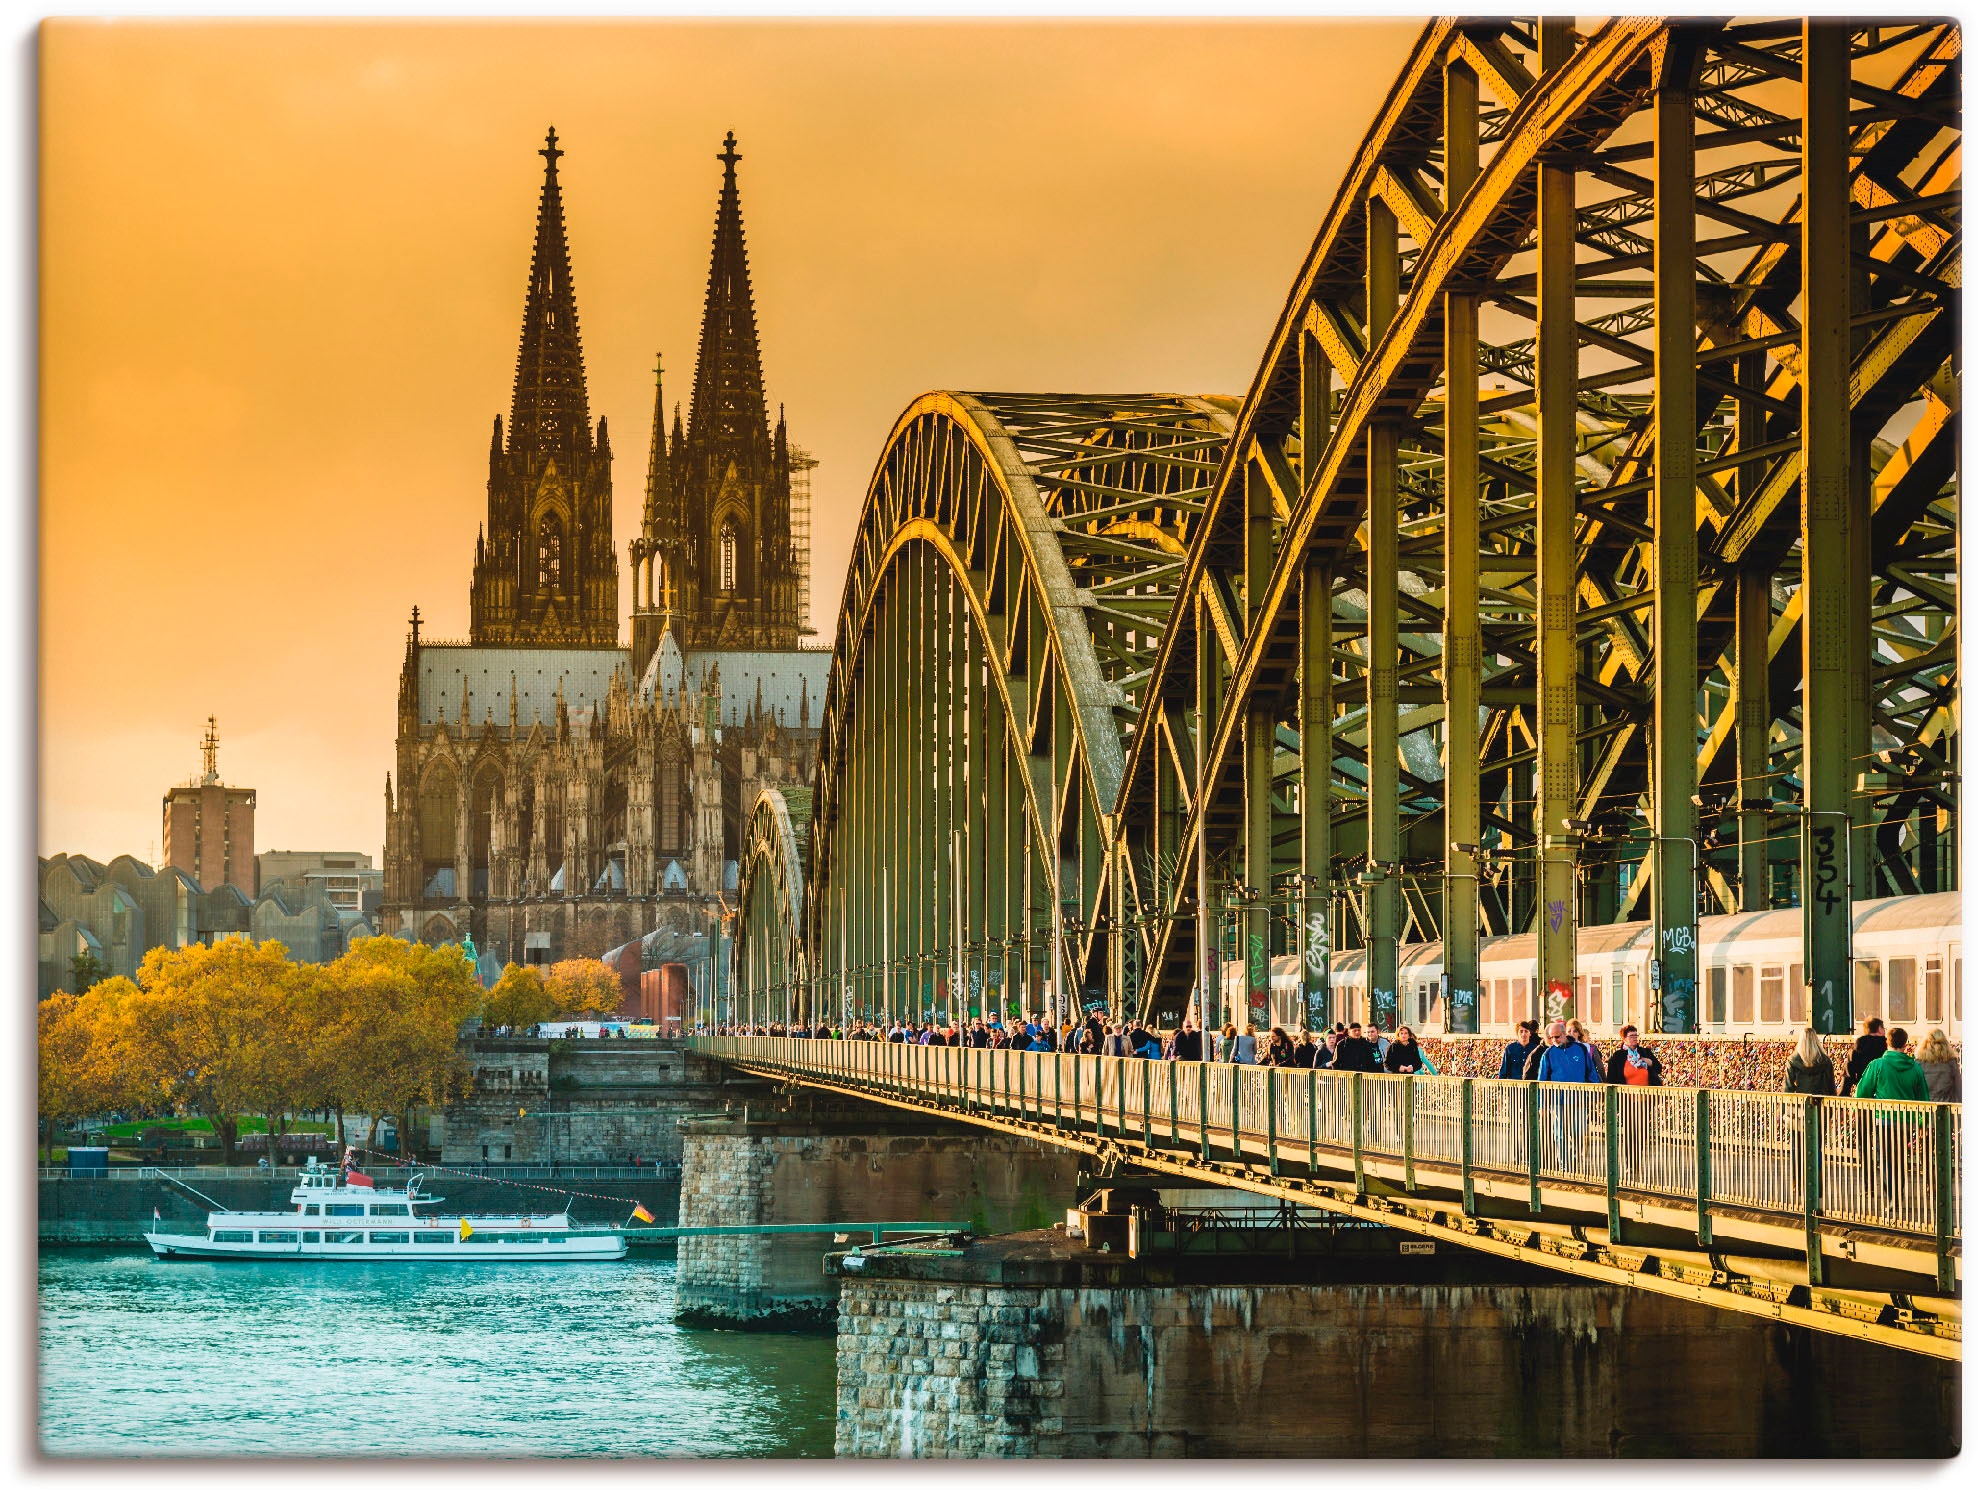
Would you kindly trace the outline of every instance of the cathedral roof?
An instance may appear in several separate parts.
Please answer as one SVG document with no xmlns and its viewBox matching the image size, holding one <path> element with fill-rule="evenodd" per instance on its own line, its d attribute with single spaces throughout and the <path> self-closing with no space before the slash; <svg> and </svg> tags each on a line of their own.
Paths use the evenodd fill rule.
<svg viewBox="0 0 1978 1490">
<path fill-rule="evenodd" d="M 418 718 L 422 728 L 440 724 L 459 726 L 464 683 L 469 729 L 479 729 L 491 714 L 498 727 L 510 723 L 510 696 L 513 691 L 517 724 L 525 731 L 539 719 L 549 729 L 556 723 L 558 686 L 573 715 L 605 698 L 613 673 L 629 670 L 630 652 L 624 647 L 555 649 L 423 645 L 419 652 Z"/>
<path fill-rule="evenodd" d="M 561 152 L 553 127 L 541 152 L 546 162 L 516 373 L 508 435 L 510 453 L 551 453 L 591 449 L 586 383 L 557 165 Z"/>
<path fill-rule="evenodd" d="M 819 727 L 832 653 L 821 650 L 781 650 L 773 651 L 695 651 L 684 654 L 683 686 L 699 688 L 712 668 L 718 666 L 722 692 L 720 722 L 723 727 L 745 724 L 760 697 L 761 711 L 784 728 Z"/>
</svg>

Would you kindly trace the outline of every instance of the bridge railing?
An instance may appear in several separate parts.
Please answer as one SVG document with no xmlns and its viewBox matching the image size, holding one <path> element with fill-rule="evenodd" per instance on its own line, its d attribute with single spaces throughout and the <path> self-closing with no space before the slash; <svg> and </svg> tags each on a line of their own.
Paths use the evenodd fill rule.
<svg viewBox="0 0 1978 1490">
<path fill-rule="evenodd" d="M 1260 1154 L 1267 1162 L 1303 1154 L 1374 1160 L 1527 1178 L 1534 1190 L 1546 1180 L 1689 1204 L 1703 1217 L 1712 1206 L 1935 1237 L 1942 1252 L 1960 1236 L 1961 1107 L 1953 1105 L 1669 1087 L 1644 1088 L 1304 1070 L 836 1040 L 709 1036 L 694 1042 L 705 1053 L 928 1102 L 940 1108 L 1197 1151 L 1210 1160 Z"/>
</svg>

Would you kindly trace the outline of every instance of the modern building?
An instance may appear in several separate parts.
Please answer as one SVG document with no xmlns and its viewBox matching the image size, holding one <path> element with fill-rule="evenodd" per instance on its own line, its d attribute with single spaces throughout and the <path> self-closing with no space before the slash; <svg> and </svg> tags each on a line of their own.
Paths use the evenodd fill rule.
<svg viewBox="0 0 1978 1490">
<path fill-rule="evenodd" d="M 792 457 L 783 418 L 770 427 L 739 201 L 734 136 L 727 138 L 691 408 L 666 434 L 663 383 L 657 376 L 644 504 L 628 560 L 633 596 L 630 646 L 619 640 L 609 425 L 589 409 L 558 163 L 564 153 L 549 133 L 510 415 L 494 421 L 485 523 L 475 542 L 467 644 L 426 641 L 415 607 L 400 677 L 395 769 L 387 778 L 383 929 L 438 944 L 472 935 L 487 959 L 528 963 L 598 955 L 660 931 L 705 936 L 732 895 L 745 812 L 759 784 L 809 781 L 830 654 L 800 648 L 800 579 L 809 561 L 792 540 Z"/>
<path fill-rule="evenodd" d="M 166 864 L 190 875 L 203 888 L 230 883 L 251 899 L 258 891 L 254 844 L 255 790 L 223 785 L 217 770 L 217 721 L 210 716 L 202 744 L 203 773 L 164 794 L 163 821 Z"/>
</svg>

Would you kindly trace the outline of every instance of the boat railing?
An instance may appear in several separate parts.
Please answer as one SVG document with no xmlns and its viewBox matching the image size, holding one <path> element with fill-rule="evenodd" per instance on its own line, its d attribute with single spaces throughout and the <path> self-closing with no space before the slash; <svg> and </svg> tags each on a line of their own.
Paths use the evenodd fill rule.
<svg viewBox="0 0 1978 1490">
<path fill-rule="evenodd" d="M 561 1180 L 566 1179 L 666 1179 L 678 1177 L 678 1163 L 655 1166 L 560 1164 L 553 1165 L 481 1164 L 477 1161 L 465 1161 L 432 1169 L 420 1168 L 431 1175 L 428 1183 L 467 1179 Z M 308 1170 L 288 1167 L 272 1170 L 251 1166 L 186 1166 L 118 1165 L 93 1175 L 72 1173 L 65 1165 L 39 1165 L 38 1178 L 48 1180 L 80 1179 L 145 1180 L 186 1178 L 212 1180 L 278 1179 L 291 1184 Z M 398 1173 L 390 1168 L 374 1167 L 363 1171 L 382 1183 L 397 1189 Z"/>
</svg>

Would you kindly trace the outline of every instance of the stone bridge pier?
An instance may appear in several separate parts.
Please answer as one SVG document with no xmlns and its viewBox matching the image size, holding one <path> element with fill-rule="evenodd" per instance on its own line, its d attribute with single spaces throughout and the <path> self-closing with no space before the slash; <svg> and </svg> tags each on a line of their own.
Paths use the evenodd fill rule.
<svg viewBox="0 0 1978 1490">
<path fill-rule="evenodd" d="M 964 1224 L 980 1236 L 1043 1226 L 1062 1214 L 1075 1192 L 1079 1156 L 1024 1137 L 994 1133 L 853 1101 L 802 1093 L 745 1104 L 732 1115 L 682 1120 L 681 1226 L 927 1222 L 929 1228 Z M 825 1255 L 846 1246 L 825 1233 L 681 1238 L 678 1250 L 679 1322 L 701 1328 L 831 1331 L 838 1322 L 839 1278 L 825 1272 Z"/>
<path fill-rule="evenodd" d="M 842 1457 L 1591 1457 L 1945 1457 L 1960 1448 L 1960 1376 L 1957 1364 L 1659 1295 L 1579 1280 L 1478 1254 L 1403 1255 L 1398 1234 L 1373 1226 L 1345 1234 L 1345 1247 L 1315 1257 L 1098 1255 L 1050 1230 L 974 1242 L 955 1256 L 914 1255 L 905 1248 L 832 1259 L 844 1280 L 838 1336 L 837 1454 Z"/>
</svg>

